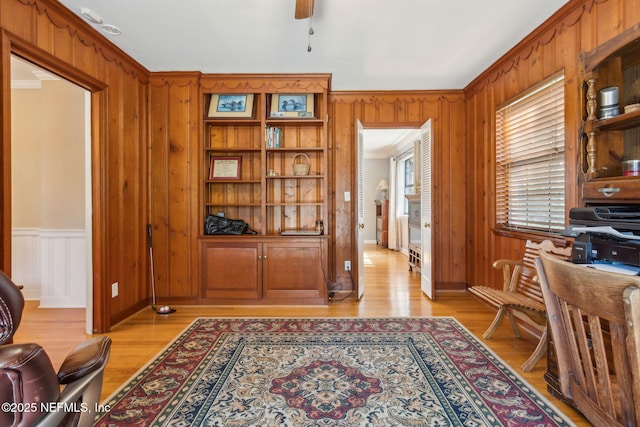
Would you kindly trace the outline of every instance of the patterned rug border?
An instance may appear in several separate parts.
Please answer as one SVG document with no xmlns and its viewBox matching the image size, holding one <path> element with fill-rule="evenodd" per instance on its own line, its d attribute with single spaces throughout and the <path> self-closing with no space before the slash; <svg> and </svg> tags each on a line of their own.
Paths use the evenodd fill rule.
<svg viewBox="0 0 640 427">
<path fill-rule="evenodd" d="M 576 426 L 574 422 L 565 414 L 549 399 L 532 386 L 525 378 L 518 373 L 516 369 L 508 364 L 486 344 L 458 320 L 452 316 L 404 317 L 291 317 L 227 317 L 200 316 L 193 319 L 187 326 L 177 333 L 175 337 L 112 393 L 102 401 L 103 406 L 114 400 L 119 401 L 121 397 L 137 384 L 137 379 L 153 369 L 162 362 L 163 358 L 171 352 L 183 336 L 196 327 L 203 321 L 209 320 L 216 321 L 228 321 L 233 322 L 253 320 L 264 321 L 284 321 L 288 322 L 303 321 L 337 321 L 341 320 L 356 321 L 388 321 L 397 320 L 402 321 L 438 319 L 448 319 L 454 322 L 459 330 L 493 363 L 509 378 L 520 383 L 522 390 L 527 392 L 532 400 L 541 402 L 552 410 L 569 426 Z"/>
</svg>

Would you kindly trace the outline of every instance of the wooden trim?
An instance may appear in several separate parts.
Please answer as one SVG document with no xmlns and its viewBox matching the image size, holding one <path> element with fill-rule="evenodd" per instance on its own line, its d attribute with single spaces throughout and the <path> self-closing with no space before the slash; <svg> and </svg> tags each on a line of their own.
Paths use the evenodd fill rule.
<svg viewBox="0 0 640 427">
<path fill-rule="evenodd" d="M 51 54 L 33 45 L 16 35 L 9 32 L 6 32 L 10 45 L 11 53 L 37 65 L 87 90 L 93 91 L 98 90 L 104 90 L 107 86 L 107 84 L 82 72 L 82 71 L 66 62 L 63 61 Z"/>
<path fill-rule="evenodd" d="M 596 68 L 606 59 L 617 54 L 619 54 L 622 48 L 632 43 L 640 43 L 640 23 L 636 23 L 633 27 L 629 28 L 611 39 L 592 50 L 581 54 L 580 58 L 583 64 L 583 73 L 586 74 L 593 71 Z"/>
<path fill-rule="evenodd" d="M 11 215 L 11 100 L 11 77 L 9 72 L 2 72 L 0 79 L 0 94 L 2 100 L 0 104 L 0 112 L 2 120 L 2 144 L 0 148 L 1 159 L 0 164 L 0 201 L 2 205 L 0 212 L 0 233 L 2 233 L 2 241 L 0 245 L 0 267 L 7 275 L 11 277 L 11 248 L 12 244 L 11 237 L 12 236 L 11 229 L 12 220 Z M 10 65 L 11 47 L 10 40 L 4 29 L 0 35 L 0 46 L 1 64 L 2 70 L 10 70 Z"/>
<path fill-rule="evenodd" d="M 93 316 L 93 332 L 98 333 L 108 332 L 110 325 L 110 313 L 106 275 L 107 261 L 103 255 L 106 225 L 104 212 L 106 208 L 104 188 L 106 166 L 103 141 L 107 140 L 103 124 L 106 120 L 104 105 L 106 101 L 104 91 L 107 85 L 34 46 L 11 33 L 2 31 L 2 57 L 3 69 L 10 69 L 10 55 L 16 55 L 52 72 L 85 89 L 92 92 L 91 101 L 91 128 L 92 144 L 91 148 L 92 202 L 93 222 L 92 226 Z M 11 254 L 10 255 L 11 239 L 11 129 L 10 96 L 3 96 L 3 137 L 2 197 L 3 203 L 2 224 L 5 237 L 2 246 L 3 268 L 10 272 Z M 10 92 L 10 73 L 5 72 L 2 87 L 8 86 Z"/>
</svg>

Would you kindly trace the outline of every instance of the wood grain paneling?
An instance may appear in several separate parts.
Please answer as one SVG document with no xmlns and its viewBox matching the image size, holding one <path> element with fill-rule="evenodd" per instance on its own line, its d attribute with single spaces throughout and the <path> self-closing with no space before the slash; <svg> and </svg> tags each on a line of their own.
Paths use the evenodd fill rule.
<svg viewBox="0 0 640 427">
<path fill-rule="evenodd" d="M 147 71 L 75 15 L 54 0 L 3 0 L 0 4 L 0 27 L 2 34 L 2 135 L 3 159 L 9 158 L 11 140 L 10 125 L 10 54 L 16 54 L 92 92 L 92 203 L 93 215 L 94 327 L 98 332 L 102 332 L 148 303 L 149 294 L 147 266 L 146 224 L 148 220 L 146 163 L 147 119 Z M 3 161 L 2 181 L 2 234 L 10 236 L 10 211 L 11 207 L 10 164 Z M 4 242 L 1 263 L 6 270 L 10 264 L 10 247 Z M 111 299 L 110 290 L 112 282 L 119 282 L 119 296 Z"/>
<path fill-rule="evenodd" d="M 499 287 L 501 273 L 489 267 L 494 260 L 500 258 L 517 259 L 521 256 L 527 235 L 507 235 L 495 233 L 495 169 L 494 165 L 495 131 L 494 127 L 496 107 L 531 86 L 560 70 L 564 70 L 565 79 L 566 199 L 567 219 L 569 209 L 582 203 L 578 192 L 578 180 L 580 173 L 580 120 L 582 113 L 580 105 L 580 71 L 578 67 L 578 56 L 580 52 L 589 50 L 640 21 L 640 9 L 638 0 L 574 0 L 569 2 L 558 12 L 465 88 L 467 98 L 466 113 L 467 150 L 466 179 L 466 202 L 469 209 L 466 220 L 467 282 L 471 285 L 487 284 Z"/>
<path fill-rule="evenodd" d="M 156 293 L 158 301 L 197 301 L 200 296 L 198 289 L 199 280 L 197 242 L 199 218 L 198 199 L 199 178 L 198 174 L 200 122 L 200 73 L 154 73 L 150 79 L 149 110 L 150 125 L 149 166 L 150 197 L 149 216 L 152 227 Z"/>
<path fill-rule="evenodd" d="M 332 262 L 334 266 L 344 265 L 344 260 L 356 260 L 355 243 L 355 208 L 351 202 L 345 202 L 342 196 L 346 190 L 355 195 L 355 163 L 356 121 L 360 120 L 366 128 L 418 128 L 429 119 L 433 120 L 433 253 L 434 265 L 433 278 L 437 289 L 460 288 L 465 284 L 465 199 L 464 195 L 465 181 L 464 173 L 466 150 L 464 126 L 465 122 L 465 100 L 461 91 L 413 91 L 409 92 L 334 92 L 330 94 L 329 103 L 331 122 L 329 138 L 333 149 L 334 219 L 331 234 L 336 236 L 332 250 Z M 336 281 L 344 288 L 350 289 L 352 285 L 349 274 L 335 268 Z M 357 277 L 355 269 L 352 276 Z"/>
<path fill-rule="evenodd" d="M 10 156 L 9 55 L 13 51 L 92 91 L 93 145 L 94 271 L 97 329 L 103 331 L 150 301 L 150 287 L 146 225 L 153 224 L 157 292 L 160 300 L 194 302 L 199 297 L 197 251 L 198 219 L 198 147 L 201 104 L 199 73 L 150 73 L 76 16 L 52 0 L 3 0 L 0 4 L 0 28 L 2 32 L 2 147 L 1 194 L 3 207 L 0 219 L 3 236 L 10 236 Z M 572 0 L 545 23 L 518 44 L 462 90 L 441 91 L 329 92 L 329 134 L 332 205 L 327 232 L 335 237 L 330 244 L 330 279 L 350 289 L 350 276 L 334 267 L 354 258 L 354 207 L 341 196 L 347 191 L 354 193 L 356 119 L 371 128 L 417 128 L 428 119 L 433 119 L 434 192 L 434 279 L 438 290 L 465 284 L 500 284 L 500 275 L 489 267 L 495 258 L 519 258 L 527 237 L 494 234 L 494 117 L 496 106 L 557 71 L 564 68 L 566 88 L 567 209 L 581 202 L 577 193 L 580 115 L 578 55 L 640 21 L 640 0 Z M 3 238 L 0 262 L 6 269 L 10 261 L 10 244 Z M 120 297 L 110 299 L 110 284 L 120 282 Z M 275 75 L 270 83 L 277 92 L 288 88 Z"/>
</svg>

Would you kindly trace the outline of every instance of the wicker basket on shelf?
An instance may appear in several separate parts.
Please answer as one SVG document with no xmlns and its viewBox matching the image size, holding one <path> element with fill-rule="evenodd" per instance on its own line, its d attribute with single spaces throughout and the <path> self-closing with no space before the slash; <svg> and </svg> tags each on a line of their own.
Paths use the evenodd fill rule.
<svg viewBox="0 0 640 427">
<path fill-rule="evenodd" d="M 297 153 L 293 158 L 292 168 L 293 170 L 293 174 L 297 176 L 305 176 L 309 174 L 310 170 L 310 160 L 307 154 L 303 153 Z M 303 159 L 306 159 L 306 163 L 296 163 L 299 156 L 303 156 Z"/>
</svg>

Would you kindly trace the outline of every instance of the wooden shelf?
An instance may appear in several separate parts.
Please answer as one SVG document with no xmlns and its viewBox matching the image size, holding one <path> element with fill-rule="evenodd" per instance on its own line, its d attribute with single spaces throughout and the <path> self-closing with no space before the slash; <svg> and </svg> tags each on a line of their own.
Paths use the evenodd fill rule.
<svg viewBox="0 0 640 427">
<path fill-rule="evenodd" d="M 617 116 L 605 119 L 599 120 L 595 123 L 595 127 L 600 130 L 624 130 L 631 129 L 636 127 L 640 127 L 640 110 L 629 113 L 624 113 Z"/>
<path fill-rule="evenodd" d="M 322 175 L 276 175 L 274 176 L 266 176 L 266 178 L 271 180 L 294 179 L 321 179 L 325 177 Z"/>
<path fill-rule="evenodd" d="M 205 300 L 228 301 L 294 301 L 312 304 L 326 304 L 329 240 L 323 236 L 282 236 L 277 231 L 292 229 L 315 229 L 317 221 L 322 221 L 325 228 L 329 229 L 328 189 L 328 168 L 329 160 L 327 119 L 269 117 L 272 97 L 278 93 L 306 94 L 307 99 L 313 98 L 316 117 L 327 117 L 330 74 L 316 75 L 202 75 L 202 106 L 208 107 L 214 94 L 251 94 L 253 98 L 253 118 L 204 118 L 201 168 L 201 213 L 203 224 L 205 216 L 221 212 L 229 218 L 244 220 L 258 234 L 251 236 L 202 236 L 200 241 L 201 295 Z M 210 180 L 210 159 L 216 155 L 242 157 L 240 179 Z M 297 153 L 304 153 L 310 168 L 310 175 L 293 175 L 293 165 L 304 161 Z M 268 175 L 271 170 L 279 175 Z"/>
<path fill-rule="evenodd" d="M 248 119 L 240 119 L 218 118 L 205 118 L 203 123 L 210 125 L 214 124 L 215 125 L 223 125 L 246 126 L 261 126 L 261 119 L 246 118 Z"/>
<path fill-rule="evenodd" d="M 236 153 L 234 152 L 242 153 L 246 152 L 253 153 L 258 153 L 262 150 L 260 148 L 244 147 L 212 147 L 210 148 L 204 148 L 205 152 L 210 153 Z"/>
<path fill-rule="evenodd" d="M 278 125 L 283 126 L 296 125 L 298 126 L 303 125 L 324 126 L 324 120 L 315 118 L 311 119 L 307 118 L 267 118 L 266 121 L 267 125 Z"/>
<path fill-rule="evenodd" d="M 319 152 L 324 151 L 325 147 L 283 147 L 279 148 L 266 148 L 266 151 L 275 153 L 280 152 Z"/>
</svg>

